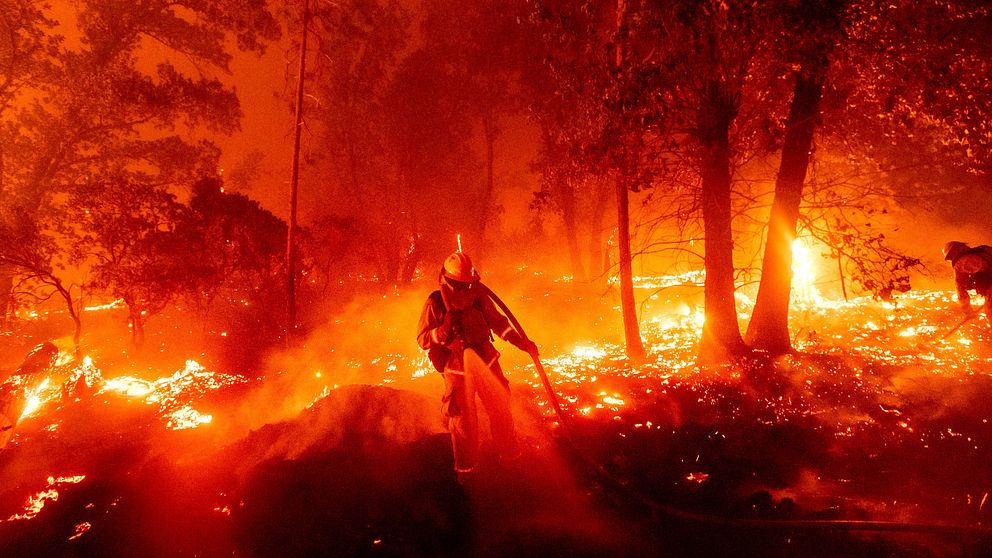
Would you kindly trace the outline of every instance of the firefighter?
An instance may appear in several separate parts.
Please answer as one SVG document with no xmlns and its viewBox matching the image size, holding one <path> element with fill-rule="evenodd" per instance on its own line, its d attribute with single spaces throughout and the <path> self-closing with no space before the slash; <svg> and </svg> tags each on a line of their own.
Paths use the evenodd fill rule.
<svg viewBox="0 0 992 558">
<path fill-rule="evenodd" d="M 489 298 L 468 255 L 458 250 L 444 261 L 439 278 L 440 288 L 428 296 L 419 321 L 417 339 L 421 348 L 426 349 L 433 365 L 442 375 L 445 385 L 442 400 L 442 418 L 451 434 L 455 469 L 460 475 L 476 469 L 479 462 L 479 434 L 476 397 L 481 401 L 489 419 L 494 446 L 502 458 L 513 458 L 519 452 L 511 413 L 509 383 L 503 374 L 498 359 L 501 353 L 492 345 L 493 333 L 536 358 L 538 349 L 535 343 L 519 334 Z"/>
<path fill-rule="evenodd" d="M 966 316 L 972 315 L 974 311 L 971 305 L 969 290 L 974 290 L 985 298 L 984 309 L 987 318 L 992 324 L 992 246 L 982 245 L 973 248 L 962 242 L 956 241 L 950 241 L 944 247 L 943 252 L 945 259 L 950 261 L 953 267 L 958 300 Z"/>
</svg>

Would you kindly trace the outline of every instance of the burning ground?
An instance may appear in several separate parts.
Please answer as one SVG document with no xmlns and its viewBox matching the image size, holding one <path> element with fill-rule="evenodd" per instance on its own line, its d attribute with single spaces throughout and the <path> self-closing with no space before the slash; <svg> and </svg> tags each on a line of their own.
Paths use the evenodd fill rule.
<svg viewBox="0 0 992 558">
<path fill-rule="evenodd" d="M 755 359 L 737 366 L 699 370 L 693 363 L 701 319 L 687 278 L 641 278 L 642 324 L 651 362 L 632 368 L 624 358 L 610 295 L 564 281 L 516 278 L 520 290 L 504 297 L 541 347 L 544 363 L 569 422 L 563 428 L 526 356 L 501 344 L 525 452 L 519 460 L 503 463 L 490 456 L 477 476 L 459 485 L 451 471 L 450 445 L 438 412 L 441 382 L 414 344 L 412 330 L 426 290 L 359 299 L 311 335 L 303 348 L 274 355 L 264 371 L 248 375 L 203 357 L 142 370 L 100 354 L 75 360 L 64 354 L 24 390 L 27 406 L 0 456 L 0 551 L 4 556 L 345 555 L 435 556 L 454 555 L 704 556 L 754 554 L 773 556 L 990 556 L 988 533 L 924 534 L 849 531 L 825 524 L 814 528 L 777 525 L 780 520 L 861 520 L 984 528 L 992 521 L 992 425 L 992 336 L 983 316 L 946 335 L 959 321 L 951 292 L 912 292 L 890 303 L 872 300 L 828 301 L 814 295 L 794 307 L 792 328 L 799 353 L 774 360 Z M 671 508 L 711 518 L 759 520 L 750 526 L 667 514 Z M 744 296 L 738 305 L 745 314 L 751 306 Z"/>
</svg>

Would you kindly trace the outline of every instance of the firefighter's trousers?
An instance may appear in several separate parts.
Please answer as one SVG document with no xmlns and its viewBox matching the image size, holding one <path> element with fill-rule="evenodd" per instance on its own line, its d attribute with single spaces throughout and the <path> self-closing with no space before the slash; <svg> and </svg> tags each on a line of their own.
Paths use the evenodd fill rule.
<svg viewBox="0 0 992 558">
<path fill-rule="evenodd" d="M 476 399 L 481 401 L 489 420 L 493 442 L 501 457 L 512 458 L 517 454 L 517 443 L 511 411 L 509 386 L 496 360 L 487 365 L 473 349 L 465 349 L 463 362 L 464 371 L 446 369 L 444 373 L 445 393 L 442 402 L 442 417 L 451 433 L 455 470 L 461 472 L 472 471 L 479 463 L 479 421 Z"/>
</svg>

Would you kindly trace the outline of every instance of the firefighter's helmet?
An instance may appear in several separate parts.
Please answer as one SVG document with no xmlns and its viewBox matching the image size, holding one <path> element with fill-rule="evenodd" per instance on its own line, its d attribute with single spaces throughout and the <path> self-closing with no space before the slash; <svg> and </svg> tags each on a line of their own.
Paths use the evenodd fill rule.
<svg viewBox="0 0 992 558">
<path fill-rule="evenodd" d="M 469 256 L 462 252 L 455 252 L 448 257 L 444 262 L 442 269 L 442 276 L 451 280 L 466 283 L 471 283 L 477 280 L 479 276 L 474 267 Z"/>
<path fill-rule="evenodd" d="M 951 241 L 946 243 L 943 249 L 944 259 L 953 261 L 962 254 L 969 249 L 968 245 L 962 242 L 956 241 Z"/>
</svg>

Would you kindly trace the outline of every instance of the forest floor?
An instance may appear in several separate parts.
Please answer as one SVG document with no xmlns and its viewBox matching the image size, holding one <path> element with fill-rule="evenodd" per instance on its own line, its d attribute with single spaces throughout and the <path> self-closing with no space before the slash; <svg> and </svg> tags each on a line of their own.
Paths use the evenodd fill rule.
<svg viewBox="0 0 992 558">
<path fill-rule="evenodd" d="M 794 355 L 702 369 L 693 365 L 700 322 L 696 294 L 684 289 L 642 287 L 641 326 L 650 361 L 633 367 L 625 358 L 611 296 L 536 279 L 504 297 L 536 342 L 569 423 L 561 425 L 527 356 L 500 342 L 523 453 L 513 461 L 501 461 L 484 441 L 484 464 L 460 483 L 451 469 L 450 441 L 439 420 L 441 381 L 412 340 L 425 291 L 360 297 L 310 332 L 304 347 L 279 351 L 250 375 L 226 368 L 210 351 L 239 341 L 218 330 L 206 344 L 180 339 L 174 318 L 148 337 L 156 352 L 138 365 L 120 355 L 126 340 L 104 330 L 89 334 L 87 360 L 63 358 L 34 392 L 37 408 L 22 418 L 0 458 L 0 556 L 741 556 L 863 556 L 992 557 L 992 330 L 983 315 L 948 334 L 960 320 L 950 292 L 912 292 L 891 303 L 867 299 L 797 303 L 793 311 Z M 6 338 L 5 354 L 23 354 L 49 331 L 39 325 Z M 889 527 L 852 530 L 850 521 L 886 522 Z M 16 358 L 6 358 L 0 380 L 14 372 Z M 119 321 L 122 310 L 108 309 L 104 320 Z"/>
</svg>

